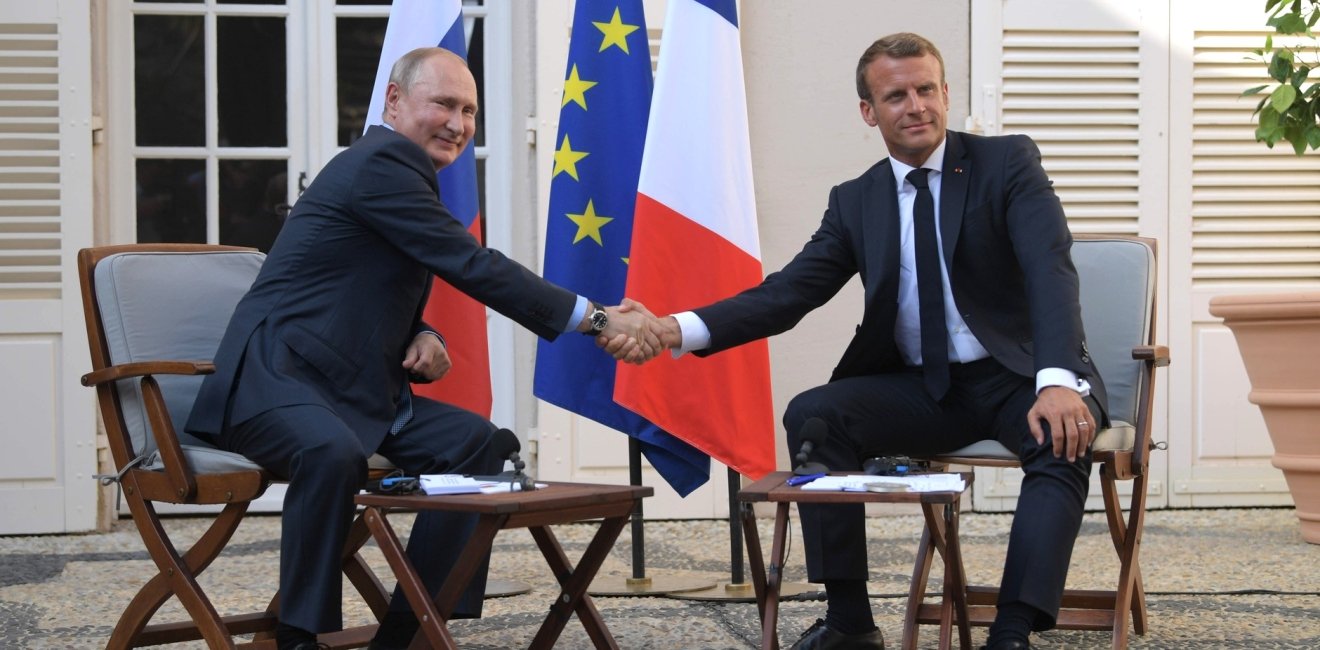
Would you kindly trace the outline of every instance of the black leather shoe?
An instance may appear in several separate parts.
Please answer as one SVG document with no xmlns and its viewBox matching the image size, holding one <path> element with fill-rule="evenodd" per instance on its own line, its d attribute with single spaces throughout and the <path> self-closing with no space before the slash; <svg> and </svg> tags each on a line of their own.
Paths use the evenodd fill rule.
<svg viewBox="0 0 1320 650">
<path fill-rule="evenodd" d="M 987 645 L 982 646 L 980 650 L 1031 650 L 1032 647 L 1029 642 L 1025 642 L 1017 640 L 1007 640 L 994 644 L 993 646 Z"/>
<path fill-rule="evenodd" d="M 829 628 L 822 619 L 817 619 L 815 623 L 793 644 L 790 650 L 884 650 L 885 646 L 882 634 L 878 628 L 864 633 L 848 635 L 837 632 Z"/>
</svg>

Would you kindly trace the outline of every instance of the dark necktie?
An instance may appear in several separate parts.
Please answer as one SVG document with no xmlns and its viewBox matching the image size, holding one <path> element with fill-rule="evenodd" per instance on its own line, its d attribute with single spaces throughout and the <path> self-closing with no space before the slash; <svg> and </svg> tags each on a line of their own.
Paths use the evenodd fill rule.
<svg viewBox="0 0 1320 650">
<path fill-rule="evenodd" d="M 928 169 L 918 168 L 908 174 L 907 179 L 917 190 L 913 213 L 921 338 L 921 348 L 924 382 L 928 393 L 937 400 L 941 399 L 949 388 L 948 350 L 941 264 L 937 239 L 933 197 L 928 186 Z"/>
<path fill-rule="evenodd" d="M 398 434 L 404 426 L 410 422 L 413 416 L 413 411 L 410 388 L 406 377 L 401 389 L 400 402 L 396 412 L 396 417 L 389 430 L 390 435 Z"/>
</svg>

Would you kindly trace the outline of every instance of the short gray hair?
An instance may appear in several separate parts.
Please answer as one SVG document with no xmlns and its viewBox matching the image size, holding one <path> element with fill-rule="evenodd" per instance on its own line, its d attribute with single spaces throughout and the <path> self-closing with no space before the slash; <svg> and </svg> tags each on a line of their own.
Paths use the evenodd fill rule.
<svg viewBox="0 0 1320 650">
<path fill-rule="evenodd" d="M 435 56 L 448 55 L 462 61 L 462 57 L 451 51 L 440 47 L 421 47 L 410 51 L 398 59 L 392 66 L 388 81 L 399 86 L 402 91 L 409 92 L 417 80 L 423 63 Z M 466 61 L 462 62 L 466 65 Z"/>
</svg>

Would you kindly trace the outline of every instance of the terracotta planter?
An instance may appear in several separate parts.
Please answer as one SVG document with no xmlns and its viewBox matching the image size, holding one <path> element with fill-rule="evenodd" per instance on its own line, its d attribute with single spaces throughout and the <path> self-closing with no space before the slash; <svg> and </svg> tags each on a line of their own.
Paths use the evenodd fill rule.
<svg viewBox="0 0 1320 650">
<path fill-rule="evenodd" d="M 1221 318 L 1235 335 L 1252 387 L 1248 400 L 1260 407 L 1275 450 L 1271 463 L 1283 471 L 1296 507 L 1304 540 L 1320 545 L 1320 351 L 1320 291 L 1280 294 L 1219 296 L 1210 301 L 1210 313 Z"/>
</svg>

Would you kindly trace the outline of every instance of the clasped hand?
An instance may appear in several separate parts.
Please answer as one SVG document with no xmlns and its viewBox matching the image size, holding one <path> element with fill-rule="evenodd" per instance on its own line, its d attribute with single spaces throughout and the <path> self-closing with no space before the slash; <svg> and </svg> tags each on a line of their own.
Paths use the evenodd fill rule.
<svg viewBox="0 0 1320 650">
<path fill-rule="evenodd" d="M 671 317 L 659 319 L 640 303 L 626 298 L 618 306 L 604 308 L 609 317 L 606 329 L 596 337 L 597 345 L 618 360 L 639 365 L 653 358 L 665 349 L 678 347 L 682 342 L 676 321 Z"/>
</svg>

